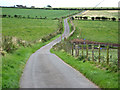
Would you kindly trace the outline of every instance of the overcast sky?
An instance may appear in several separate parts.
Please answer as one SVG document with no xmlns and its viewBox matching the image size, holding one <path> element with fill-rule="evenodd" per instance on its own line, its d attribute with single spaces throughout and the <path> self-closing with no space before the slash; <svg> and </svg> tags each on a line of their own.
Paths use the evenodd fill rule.
<svg viewBox="0 0 120 90">
<path fill-rule="evenodd" d="M 120 0 L 0 0 L 0 6 L 6 6 L 21 5 L 32 6 L 41 7 L 45 7 L 47 5 L 51 5 L 53 7 L 94 7 L 101 2 L 101 4 L 97 6 L 100 7 L 118 7 L 118 3 Z"/>
</svg>

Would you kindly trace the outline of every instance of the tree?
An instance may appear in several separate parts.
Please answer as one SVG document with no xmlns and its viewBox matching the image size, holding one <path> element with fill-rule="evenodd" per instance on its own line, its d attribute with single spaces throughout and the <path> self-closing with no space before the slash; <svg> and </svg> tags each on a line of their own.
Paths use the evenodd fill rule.
<svg viewBox="0 0 120 90">
<path fill-rule="evenodd" d="M 94 20 L 94 17 L 91 17 L 92 20 Z"/>
<path fill-rule="evenodd" d="M 72 20 L 74 20 L 74 17 L 71 17 Z"/>
<path fill-rule="evenodd" d="M 19 16 L 15 15 L 13 16 L 16 18 Z"/>
<path fill-rule="evenodd" d="M 41 19 L 47 19 L 46 15 L 44 18 Z"/>
<path fill-rule="evenodd" d="M 53 7 L 51 5 L 47 5 L 48 9 L 49 8 Z"/>
<path fill-rule="evenodd" d="M 81 19 L 84 17 L 80 16 L 80 20 Z"/>
<path fill-rule="evenodd" d="M 83 17 L 84 20 L 87 20 L 89 18 L 87 17 Z"/>
<path fill-rule="evenodd" d="M 76 15 L 75 18 L 78 18 Z"/>
<path fill-rule="evenodd" d="M 107 17 L 102 17 L 102 20 L 107 20 Z"/>
<path fill-rule="evenodd" d="M 116 21 L 116 18 L 114 17 L 110 19 L 112 19 L 112 21 Z"/>
<path fill-rule="evenodd" d="M 120 17 L 118 20 L 120 21 Z"/>
<path fill-rule="evenodd" d="M 31 8 L 35 8 L 35 6 L 31 6 Z"/>
<path fill-rule="evenodd" d="M 96 20 L 100 20 L 100 17 L 96 17 Z"/>
</svg>

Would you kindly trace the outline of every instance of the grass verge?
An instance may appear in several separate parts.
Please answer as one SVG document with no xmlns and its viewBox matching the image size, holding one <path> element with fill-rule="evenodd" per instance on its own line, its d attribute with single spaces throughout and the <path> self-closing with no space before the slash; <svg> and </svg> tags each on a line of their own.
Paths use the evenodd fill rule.
<svg viewBox="0 0 120 90">
<path fill-rule="evenodd" d="M 14 52 L 10 54 L 6 54 L 8 55 L 2 57 L 2 77 L 3 75 L 2 80 L 2 88 L 19 88 L 19 81 L 21 76 L 23 72 L 23 70 L 28 59 L 32 53 L 33 53 L 41 47 L 49 43 L 53 40 L 60 36 L 60 34 L 50 40 L 46 42 L 42 43 L 39 43 L 35 44 L 31 47 L 26 47 L 28 48 L 21 47 L 17 50 Z"/>
<path fill-rule="evenodd" d="M 111 72 L 106 70 L 103 70 L 98 68 L 93 64 L 92 64 L 89 62 L 82 63 L 84 62 L 79 60 L 80 59 L 75 58 L 72 56 L 63 51 L 57 51 L 53 49 L 50 50 L 50 51 L 55 54 L 59 57 L 65 62 L 70 65 L 74 68 L 78 70 L 79 71 L 90 80 L 101 88 L 118 88 L 118 73 Z"/>
<path fill-rule="evenodd" d="M 70 28 L 70 32 L 72 32 L 72 28 L 71 27 L 72 26 L 70 22 L 70 19 L 68 19 L 69 28 Z"/>
</svg>

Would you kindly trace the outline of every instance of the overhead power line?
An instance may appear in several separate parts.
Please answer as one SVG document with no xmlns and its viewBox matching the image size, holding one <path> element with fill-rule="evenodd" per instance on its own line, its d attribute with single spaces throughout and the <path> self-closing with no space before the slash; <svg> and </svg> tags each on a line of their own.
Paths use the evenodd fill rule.
<svg viewBox="0 0 120 90">
<path fill-rule="evenodd" d="M 102 0 L 102 1 L 98 3 L 95 7 L 99 6 L 103 1 L 104 3 L 104 0 Z"/>
</svg>

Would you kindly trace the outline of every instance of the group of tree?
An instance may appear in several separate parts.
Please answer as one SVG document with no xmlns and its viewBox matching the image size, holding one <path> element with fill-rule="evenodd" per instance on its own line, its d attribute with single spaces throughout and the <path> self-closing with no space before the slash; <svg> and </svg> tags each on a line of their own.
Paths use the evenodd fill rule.
<svg viewBox="0 0 120 90">
<path fill-rule="evenodd" d="M 110 20 L 115 21 L 118 20 L 114 17 L 110 18 L 104 17 L 91 17 L 91 20 Z"/>
<path fill-rule="evenodd" d="M 75 16 L 76 19 L 83 20 L 87 20 L 89 18 L 85 16 L 86 17 L 79 16 L 81 17 Z"/>
<path fill-rule="evenodd" d="M 109 18 L 102 16 L 104 17 L 91 17 L 91 20 L 109 20 L 116 21 L 117 19 L 115 17 Z M 88 17 L 84 16 L 86 17 L 79 16 L 81 17 L 75 16 L 76 19 L 81 20 L 88 20 Z M 120 21 L 120 17 L 118 20 Z"/>
<path fill-rule="evenodd" d="M 11 7 L 7 6 L 0 6 L 0 7 L 5 8 L 20 8 L 31 9 L 35 8 L 33 9 L 43 9 L 52 10 L 50 9 L 55 10 L 120 10 L 120 8 L 118 7 L 110 7 L 112 8 L 108 7 L 103 7 L 105 8 L 100 7 L 88 8 L 90 7 L 86 8 L 54 8 L 50 5 L 48 5 L 45 7 L 41 8 L 33 6 L 29 7 L 22 5 L 15 5 Z"/>
<path fill-rule="evenodd" d="M 41 17 L 43 16 L 37 17 L 39 16 L 31 17 L 29 16 L 31 15 L 26 16 L 18 15 L 14 15 L 14 16 L 3 14 L 5 15 L 1 15 L 0 17 L 5 18 L 20 18 L 33 19 L 47 19 L 47 17 Z"/>
</svg>

